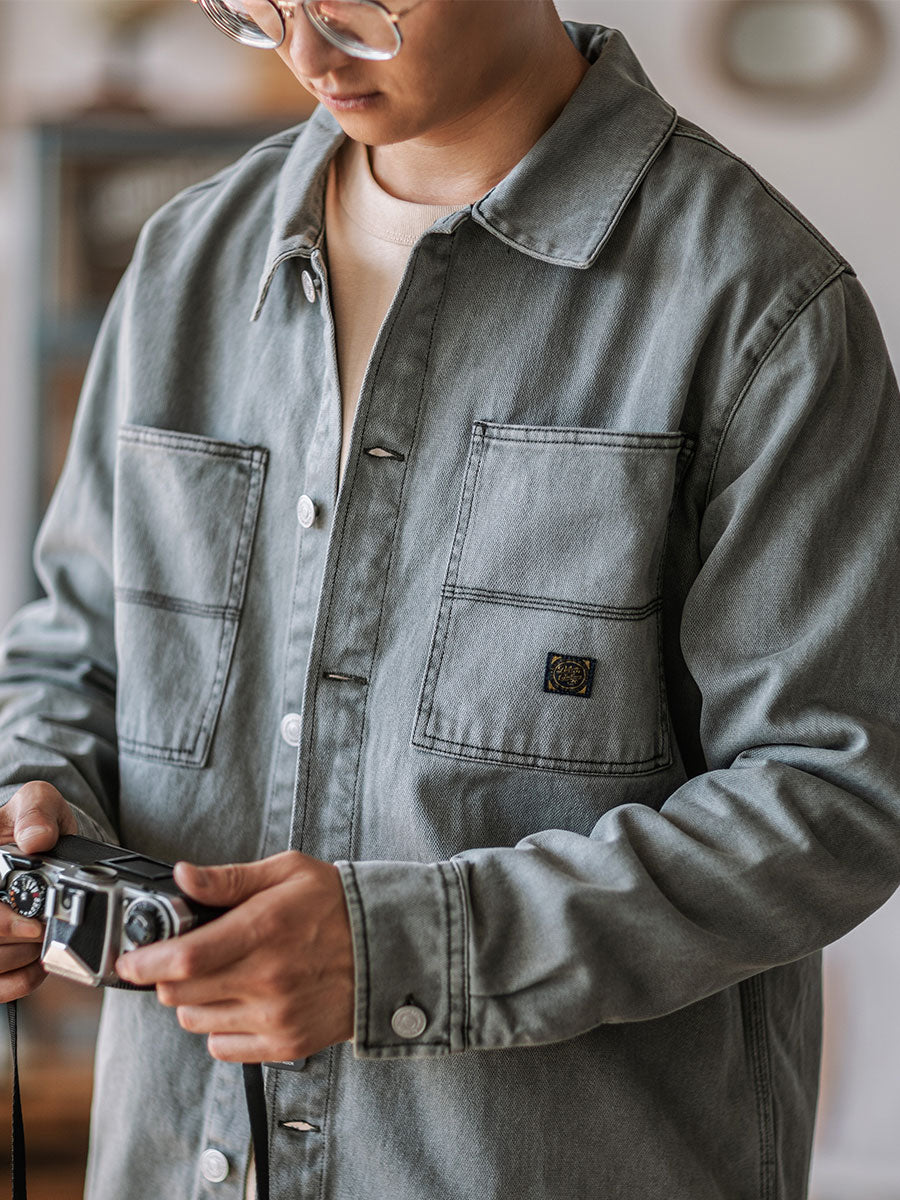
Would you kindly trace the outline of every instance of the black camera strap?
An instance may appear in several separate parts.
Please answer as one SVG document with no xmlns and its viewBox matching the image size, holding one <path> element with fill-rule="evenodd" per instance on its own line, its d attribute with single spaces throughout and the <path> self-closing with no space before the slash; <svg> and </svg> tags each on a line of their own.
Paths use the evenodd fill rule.
<svg viewBox="0 0 900 1200">
<path fill-rule="evenodd" d="M 6 1003 L 10 1039 L 12 1084 L 12 1125 L 11 1160 L 12 1200 L 27 1200 L 26 1191 L 26 1159 L 23 1116 L 22 1115 L 17 1056 L 17 1001 L 14 1000 Z"/>
<path fill-rule="evenodd" d="M 256 1200 L 269 1200 L 268 1123 L 262 1067 L 257 1063 L 244 1063 L 242 1067 L 245 1094 L 250 1123 L 256 1174 Z M 10 1041 L 12 1084 L 12 1125 L 11 1160 L 12 1200 L 27 1200 L 26 1183 L 26 1154 L 17 1057 L 17 1001 L 6 1002 Z"/>
<path fill-rule="evenodd" d="M 256 1175 L 256 1200 L 269 1200 L 268 1124 L 262 1068 L 258 1063 L 242 1063 L 245 1094 L 250 1124 Z"/>
</svg>

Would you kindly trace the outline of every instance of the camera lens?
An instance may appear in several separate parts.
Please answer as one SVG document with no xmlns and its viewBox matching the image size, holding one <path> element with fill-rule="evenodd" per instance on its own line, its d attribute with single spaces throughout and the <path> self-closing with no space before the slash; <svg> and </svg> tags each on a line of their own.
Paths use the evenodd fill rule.
<svg viewBox="0 0 900 1200">
<path fill-rule="evenodd" d="M 164 938 L 168 932 L 168 921 L 165 913 L 156 902 L 148 900 L 138 900 L 131 904 L 125 914 L 124 933 L 135 946 L 144 946 Z"/>
</svg>

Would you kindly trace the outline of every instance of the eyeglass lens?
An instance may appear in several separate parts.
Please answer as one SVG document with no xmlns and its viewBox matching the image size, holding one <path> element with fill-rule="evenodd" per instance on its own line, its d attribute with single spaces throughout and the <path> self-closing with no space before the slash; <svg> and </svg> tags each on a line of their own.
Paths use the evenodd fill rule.
<svg viewBox="0 0 900 1200">
<path fill-rule="evenodd" d="M 400 45 L 400 38 L 395 25 L 382 6 L 360 0 L 310 0 L 305 6 L 307 14 L 314 27 L 333 44 L 353 55 L 374 59 L 388 59 L 395 55 Z"/>
<path fill-rule="evenodd" d="M 281 44 L 284 37 L 284 23 L 280 10 L 269 0 L 200 0 L 201 6 L 217 26 L 229 36 L 246 45 L 264 48 L 275 48 Z"/>
<path fill-rule="evenodd" d="M 353 56 L 371 59 L 389 59 L 395 55 L 400 45 L 400 37 L 395 25 L 384 8 L 370 0 L 308 0 L 302 6 L 314 28 L 331 43 Z M 220 29 L 243 44 L 265 48 L 278 47 L 284 37 L 284 18 L 273 0 L 201 0 L 201 5 Z"/>
</svg>

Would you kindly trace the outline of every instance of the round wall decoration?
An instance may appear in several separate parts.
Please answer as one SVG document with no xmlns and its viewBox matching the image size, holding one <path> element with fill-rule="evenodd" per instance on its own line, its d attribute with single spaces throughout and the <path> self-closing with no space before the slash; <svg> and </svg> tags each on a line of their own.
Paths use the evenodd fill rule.
<svg viewBox="0 0 900 1200">
<path fill-rule="evenodd" d="M 886 57 L 888 35 L 879 5 L 871 0 L 729 0 L 706 10 L 713 13 L 714 57 L 728 85 L 761 98 L 831 104 L 848 99 L 866 90 L 878 79 Z"/>
</svg>

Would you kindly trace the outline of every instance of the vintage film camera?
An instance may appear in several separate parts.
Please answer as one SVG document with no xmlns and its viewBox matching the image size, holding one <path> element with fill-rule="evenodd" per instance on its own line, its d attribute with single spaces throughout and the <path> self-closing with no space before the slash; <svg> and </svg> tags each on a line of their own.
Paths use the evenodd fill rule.
<svg viewBox="0 0 900 1200">
<path fill-rule="evenodd" d="M 51 851 L 28 855 L 11 844 L 0 846 L 0 898 L 21 915 L 46 921 L 41 961 L 47 971 L 90 986 L 135 987 L 120 980 L 113 969 L 119 953 L 181 934 L 218 916 L 223 910 L 202 906 L 182 893 L 174 883 L 172 866 L 111 845 L 75 836 L 62 836 Z"/>
</svg>

